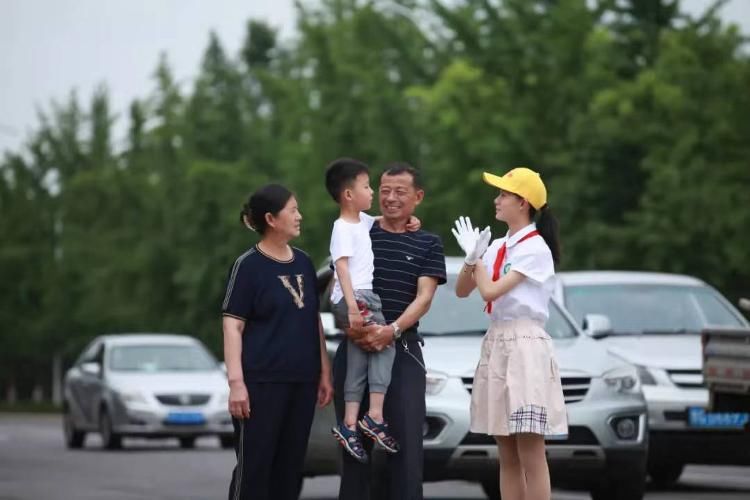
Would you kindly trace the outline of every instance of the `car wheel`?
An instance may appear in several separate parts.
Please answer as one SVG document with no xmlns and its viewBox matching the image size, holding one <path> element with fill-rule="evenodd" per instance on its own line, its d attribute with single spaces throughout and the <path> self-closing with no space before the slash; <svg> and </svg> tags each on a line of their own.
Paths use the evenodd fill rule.
<svg viewBox="0 0 750 500">
<path fill-rule="evenodd" d="M 648 473 L 653 483 L 657 486 L 661 487 L 670 486 L 679 480 L 684 468 L 684 464 L 680 463 L 661 463 L 649 464 L 648 469 Z"/>
<path fill-rule="evenodd" d="M 100 420 L 99 431 L 101 436 L 103 448 L 111 450 L 122 448 L 122 437 L 113 431 L 111 419 L 106 409 L 102 409 L 100 416 Z"/>
<path fill-rule="evenodd" d="M 64 410 L 63 419 L 63 428 L 66 446 L 71 449 L 78 449 L 82 448 L 85 440 L 86 433 L 82 431 L 77 430 L 72 416 L 68 407 L 66 406 Z"/>
<path fill-rule="evenodd" d="M 634 463 L 632 460 L 619 462 L 609 467 L 606 479 L 599 485 L 590 491 L 592 500 L 643 500 L 645 493 L 646 471 L 645 458 Z"/>
<path fill-rule="evenodd" d="M 220 435 L 219 438 L 221 447 L 225 449 L 230 449 L 234 447 L 234 435 Z"/>
<path fill-rule="evenodd" d="M 482 488 L 485 495 L 489 500 L 501 500 L 500 488 L 499 477 L 484 479 L 481 483 Z"/>
<path fill-rule="evenodd" d="M 180 447 L 184 449 L 191 449 L 195 447 L 196 438 L 193 436 L 189 436 L 191 437 L 180 437 L 179 439 Z"/>
</svg>

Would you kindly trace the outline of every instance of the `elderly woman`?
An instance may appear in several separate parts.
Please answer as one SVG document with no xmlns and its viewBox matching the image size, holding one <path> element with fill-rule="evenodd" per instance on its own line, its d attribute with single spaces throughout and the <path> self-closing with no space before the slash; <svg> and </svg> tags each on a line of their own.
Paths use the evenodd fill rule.
<svg viewBox="0 0 750 500">
<path fill-rule="evenodd" d="M 323 407 L 331 401 L 333 393 L 330 368 L 319 318 L 315 268 L 307 254 L 288 243 L 300 234 L 301 217 L 296 199 L 289 190 L 279 184 L 270 184 L 259 189 L 251 195 L 241 212 L 241 222 L 261 235 L 259 242 L 237 258 L 230 272 L 222 309 L 225 360 L 230 389 L 229 410 L 233 417 L 237 460 L 229 490 L 229 500 L 297 500 L 307 445 L 316 402 Z"/>
</svg>

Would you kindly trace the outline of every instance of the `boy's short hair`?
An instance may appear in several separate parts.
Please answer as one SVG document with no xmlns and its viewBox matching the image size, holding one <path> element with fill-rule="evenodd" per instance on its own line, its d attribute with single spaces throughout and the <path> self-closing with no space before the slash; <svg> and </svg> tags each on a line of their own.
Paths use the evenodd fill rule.
<svg viewBox="0 0 750 500">
<path fill-rule="evenodd" d="M 369 167 L 364 163 L 358 160 L 350 158 L 339 158 L 327 165 L 325 182 L 327 191 L 336 202 L 339 203 L 341 193 L 353 183 L 361 173 L 369 174 Z"/>
</svg>

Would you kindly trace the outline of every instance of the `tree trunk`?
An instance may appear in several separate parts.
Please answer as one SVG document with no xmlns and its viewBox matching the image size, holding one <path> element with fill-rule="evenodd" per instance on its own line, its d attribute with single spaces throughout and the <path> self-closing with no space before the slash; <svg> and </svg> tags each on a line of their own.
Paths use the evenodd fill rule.
<svg viewBox="0 0 750 500">
<path fill-rule="evenodd" d="M 42 402 L 44 397 L 44 393 L 42 385 L 37 382 L 34 386 L 31 393 L 31 400 L 35 403 L 40 403 Z"/>
<path fill-rule="evenodd" d="M 53 357 L 52 370 L 52 401 L 54 405 L 61 406 L 62 402 L 62 356 L 60 353 L 56 353 Z"/>
<path fill-rule="evenodd" d="M 17 390 L 15 380 L 11 375 L 6 391 L 6 395 L 5 400 L 10 405 L 14 405 L 17 401 Z"/>
</svg>

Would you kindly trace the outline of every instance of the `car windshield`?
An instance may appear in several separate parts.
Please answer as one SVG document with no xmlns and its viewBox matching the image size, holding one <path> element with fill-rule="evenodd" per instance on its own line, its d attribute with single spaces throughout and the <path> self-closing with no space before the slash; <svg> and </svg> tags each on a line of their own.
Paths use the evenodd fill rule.
<svg viewBox="0 0 750 500">
<path fill-rule="evenodd" d="M 629 334 L 696 333 L 709 326 L 742 326 L 742 322 L 738 317 L 712 288 L 705 286 L 676 286 L 637 284 L 629 285 L 620 284 L 616 285 L 565 286 L 565 304 L 568 310 L 580 324 L 586 314 L 604 314 L 610 319 L 614 333 Z"/>
<path fill-rule="evenodd" d="M 109 363 L 111 371 L 138 372 L 182 372 L 207 371 L 217 369 L 217 363 L 213 356 L 200 346 L 194 345 L 136 345 L 114 346 L 109 357 Z"/>
<path fill-rule="evenodd" d="M 484 310 L 485 304 L 476 290 L 467 298 L 458 298 L 455 294 L 456 275 L 449 275 L 446 284 L 438 287 L 432 302 L 429 312 L 420 320 L 419 331 L 425 335 L 483 335 L 487 330 L 490 320 Z M 556 304 L 550 301 L 550 317 L 544 329 L 554 338 L 564 338 L 575 337 L 577 333 L 574 327 L 561 312 Z"/>
</svg>

